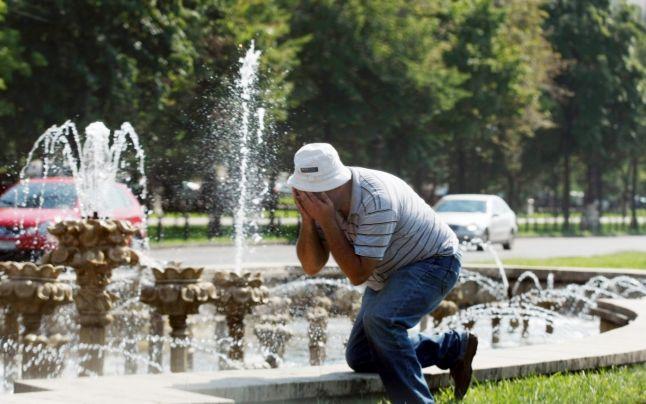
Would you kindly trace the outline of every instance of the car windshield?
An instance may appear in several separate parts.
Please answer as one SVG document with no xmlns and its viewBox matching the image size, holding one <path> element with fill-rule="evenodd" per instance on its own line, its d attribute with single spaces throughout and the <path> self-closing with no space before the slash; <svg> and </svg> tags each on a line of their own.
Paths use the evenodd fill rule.
<svg viewBox="0 0 646 404">
<path fill-rule="evenodd" d="M 470 200 L 449 200 L 441 201 L 436 208 L 436 212 L 449 212 L 472 213 L 486 213 L 486 201 Z"/>
<path fill-rule="evenodd" d="M 74 185 L 69 183 L 46 183 L 41 182 L 37 183 L 23 184 L 16 185 L 0 196 L 0 207 L 36 208 L 53 209 L 62 209 L 75 208 L 77 201 L 77 195 Z"/>
</svg>

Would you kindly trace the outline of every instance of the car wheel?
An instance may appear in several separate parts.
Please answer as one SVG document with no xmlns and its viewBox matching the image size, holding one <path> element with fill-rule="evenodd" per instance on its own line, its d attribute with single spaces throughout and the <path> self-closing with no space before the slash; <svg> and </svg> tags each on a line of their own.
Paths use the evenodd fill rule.
<svg viewBox="0 0 646 404">
<path fill-rule="evenodd" d="M 514 240 L 514 234 L 513 229 L 510 233 L 508 240 L 502 244 L 504 250 L 511 250 L 513 246 Z"/>
<path fill-rule="evenodd" d="M 477 251 L 484 251 L 484 244 L 486 244 L 489 240 L 489 234 L 488 229 L 485 229 L 483 233 L 482 240 L 482 244 L 477 245 L 476 248 Z"/>
</svg>

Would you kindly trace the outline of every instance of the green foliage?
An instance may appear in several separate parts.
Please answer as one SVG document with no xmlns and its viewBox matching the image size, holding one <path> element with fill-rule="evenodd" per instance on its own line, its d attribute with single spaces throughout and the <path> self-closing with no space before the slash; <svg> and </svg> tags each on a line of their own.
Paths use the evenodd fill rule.
<svg viewBox="0 0 646 404">
<path fill-rule="evenodd" d="M 11 82 L 14 74 L 28 75 L 30 72 L 29 64 L 24 60 L 24 50 L 20 44 L 20 35 L 19 31 L 5 27 L 4 22 L 7 11 L 7 4 L 2 0 L 0 0 L 0 23 L 4 23 L 0 28 L 0 93 L 7 90 L 8 86 Z M 14 105 L 12 101 L 8 100 L 3 97 L 0 101 L 0 116 L 13 114 L 14 110 Z"/>
<path fill-rule="evenodd" d="M 203 178 L 214 188 L 213 166 L 230 152 L 221 125 L 230 115 L 226 101 L 242 54 L 252 39 L 261 51 L 261 95 L 268 108 L 271 133 L 267 142 L 279 151 L 277 161 L 271 161 L 271 173 L 291 169 L 292 154 L 303 142 L 326 141 L 334 144 L 348 163 L 383 169 L 400 175 L 431 200 L 437 188 L 448 184 L 450 192 L 486 192 L 502 194 L 517 209 L 525 197 L 541 193 L 560 194 L 566 177 L 574 182 L 573 189 L 585 187 L 587 200 L 617 193 L 625 207 L 633 194 L 639 193 L 640 159 L 645 149 L 646 41 L 644 25 L 636 9 L 622 2 L 561 0 L 273 0 L 69 1 L 0 0 L 0 174 L 16 173 L 35 138 L 49 126 L 72 118 L 80 127 L 99 119 L 113 127 L 128 119 L 140 133 L 147 152 L 151 188 L 176 201 L 179 184 L 189 178 Z M 559 166 L 566 160 L 572 164 L 566 175 Z"/>
<path fill-rule="evenodd" d="M 565 153 L 572 154 L 585 164 L 586 203 L 598 203 L 603 197 L 603 179 L 604 171 L 621 168 L 622 156 L 635 152 L 644 146 L 644 132 L 638 121 L 644 110 L 644 64 L 635 57 L 635 48 L 644 38 L 644 27 L 637 10 L 621 2 L 598 0 L 584 2 L 566 0 L 549 2 L 547 9 L 549 14 L 546 25 L 550 40 L 556 51 L 562 55 L 565 65 L 554 80 L 561 90 L 561 96 L 555 99 L 552 108 L 558 138 Z"/>
</svg>

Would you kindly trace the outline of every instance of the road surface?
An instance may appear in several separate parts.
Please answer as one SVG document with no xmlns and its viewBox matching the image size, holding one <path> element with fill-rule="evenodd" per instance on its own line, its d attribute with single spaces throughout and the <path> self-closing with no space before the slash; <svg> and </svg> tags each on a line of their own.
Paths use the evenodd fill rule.
<svg viewBox="0 0 646 404">
<path fill-rule="evenodd" d="M 504 251 L 498 246 L 494 247 L 503 260 L 507 258 L 542 258 L 598 255 L 626 251 L 646 251 L 646 236 L 620 236 L 616 237 L 593 237 L 569 238 L 563 237 L 541 238 L 518 238 L 512 251 Z M 187 265 L 205 266 L 209 265 L 226 266 L 234 264 L 235 250 L 232 246 L 200 246 L 195 247 L 155 248 L 147 254 L 152 258 L 163 261 L 170 260 L 179 261 Z M 243 259 L 244 265 L 273 265 L 298 264 L 294 245 L 268 245 L 251 247 L 244 254 Z M 491 260 L 491 253 L 471 251 L 465 254 L 465 262 L 486 261 Z"/>
</svg>

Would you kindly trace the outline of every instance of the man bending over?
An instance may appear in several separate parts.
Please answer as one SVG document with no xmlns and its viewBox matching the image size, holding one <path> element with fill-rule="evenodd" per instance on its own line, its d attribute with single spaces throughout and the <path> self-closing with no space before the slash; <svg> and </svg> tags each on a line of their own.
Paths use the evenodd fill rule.
<svg viewBox="0 0 646 404">
<path fill-rule="evenodd" d="M 323 142 L 303 146 L 294 156 L 295 172 L 288 180 L 303 221 L 297 244 L 297 254 L 305 272 L 310 275 L 318 273 L 327 262 L 330 253 L 353 285 L 366 284 L 361 306 L 349 339 L 346 352 L 347 363 L 356 372 L 378 372 L 388 395 L 396 403 L 433 403 L 433 397 L 424 379 L 422 368 L 434 365 L 449 370 L 455 385 L 455 397 L 461 400 L 470 385 L 473 358 L 477 349 L 477 338 L 473 334 L 453 330 L 431 336 L 419 333 L 409 338 L 407 330 L 415 326 L 422 317 L 435 309 L 456 283 L 461 267 L 458 238 L 429 206 L 402 180 L 388 173 L 364 168 L 343 166 L 334 147 Z"/>
</svg>

